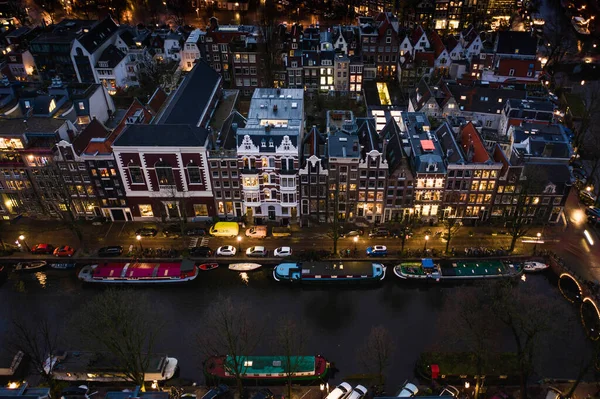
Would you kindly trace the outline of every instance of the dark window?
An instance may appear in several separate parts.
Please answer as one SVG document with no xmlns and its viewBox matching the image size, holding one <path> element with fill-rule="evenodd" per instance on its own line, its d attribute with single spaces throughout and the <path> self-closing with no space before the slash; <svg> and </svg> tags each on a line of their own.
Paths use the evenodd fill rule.
<svg viewBox="0 0 600 399">
<path fill-rule="evenodd" d="M 144 180 L 142 172 L 140 167 L 138 166 L 129 166 L 129 170 L 132 184 L 143 184 Z"/>
<path fill-rule="evenodd" d="M 155 165 L 155 171 L 158 181 L 159 185 L 173 185 L 174 181 L 173 173 L 172 168 L 168 163 L 164 162 L 160 162 Z"/>
<path fill-rule="evenodd" d="M 190 185 L 191 184 L 200 184 L 201 182 L 201 176 L 200 169 L 198 166 L 192 165 L 188 165 L 187 168 L 189 180 Z"/>
</svg>

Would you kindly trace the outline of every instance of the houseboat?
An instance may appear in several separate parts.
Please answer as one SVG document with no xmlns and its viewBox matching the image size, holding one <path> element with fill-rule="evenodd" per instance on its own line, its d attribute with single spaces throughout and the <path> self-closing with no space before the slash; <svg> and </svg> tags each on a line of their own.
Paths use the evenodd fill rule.
<svg viewBox="0 0 600 399">
<path fill-rule="evenodd" d="M 78 274 L 79 279 L 87 283 L 139 284 L 154 283 L 177 283 L 195 280 L 198 274 L 198 270 L 193 261 L 184 260 L 183 262 L 149 263 L 144 262 L 128 263 L 105 263 L 101 264 L 84 266 Z"/>
<path fill-rule="evenodd" d="M 321 380 L 326 378 L 330 365 L 323 356 L 316 356 L 293 356 L 289 358 L 292 372 L 290 374 L 287 369 L 288 358 L 285 356 L 256 356 L 238 357 L 234 359 L 232 356 L 215 356 L 208 358 L 204 364 L 204 371 L 207 379 L 220 381 L 235 380 L 235 376 L 232 371 L 235 359 L 240 368 L 242 380 L 246 382 L 252 381 L 256 382 L 267 383 L 286 382 L 289 373 L 293 382 Z"/>
<path fill-rule="evenodd" d="M 124 373 L 122 367 L 119 366 L 120 361 L 110 354 L 106 353 L 90 352 L 66 351 L 53 356 L 48 357 L 44 363 L 44 369 L 46 373 L 51 373 L 56 380 L 73 381 L 112 382 L 123 381 L 127 381 L 128 377 Z M 178 360 L 165 355 L 158 354 L 149 356 L 148 368 L 145 373 L 145 381 L 162 381 L 167 380 L 173 377 L 176 371 Z"/>
<path fill-rule="evenodd" d="M 293 263 L 282 263 L 275 267 L 273 272 L 273 276 L 276 281 L 285 281 L 303 283 L 342 283 L 377 282 L 383 280 L 386 274 L 386 267 L 379 263 L 352 261 L 335 261 L 333 262 L 315 262 Z"/>
<path fill-rule="evenodd" d="M 46 261 L 30 261 L 28 262 L 20 262 L 15 265 L 15 272 L 22 273 L 32 272 L 36 272 L 40 271 L 46 267 L 47 263 Z"/>
<path fill-rule="evenodd" d="M 443 281 L 471 280 L 484 279 L 507 278 L 519 276 L 523 273 L 523 265 L 495 260 L 478 260 L 458 261 L 454 260 L 437 264 L 432 259 L 426 258 L 418 262 L 410 262 L 402 263 L 394 267 L 394 274 L 398 277 L 405 280 L 430 281 L 434 281 L 438 282 Z"/>
<path fill-rule="evenodd" d="M 549 264 L 541 263 L 543 262 L 531 261 L 527 261 L 523 263 L 524 272 L 527 273 L 532 273 L 541 272 L 547 270 L 550 266 Z"/>
</svg>

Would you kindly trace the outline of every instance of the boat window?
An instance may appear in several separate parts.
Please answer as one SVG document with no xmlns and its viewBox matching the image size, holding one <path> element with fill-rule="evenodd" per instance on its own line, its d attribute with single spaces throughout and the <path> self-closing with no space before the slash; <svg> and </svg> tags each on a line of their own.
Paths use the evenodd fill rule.
<svg viewBox="0 0 600 399">
<path fill-rule="evenodd" d="M 252 367 L 253 361 L 244 361 L 244 366 L 247 367 Z"/>
<path fill-rule="evenodd" d="M 282 363 L 280 360 L 276 360 L 278 361 L 273 361 L 273 366 L 276 367 L 280 367 Z"/>
</svg>

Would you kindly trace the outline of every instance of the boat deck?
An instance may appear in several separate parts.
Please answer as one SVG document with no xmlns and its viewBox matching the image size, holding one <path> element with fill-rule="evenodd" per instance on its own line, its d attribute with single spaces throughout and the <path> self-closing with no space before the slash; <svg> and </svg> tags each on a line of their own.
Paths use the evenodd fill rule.
<svg viewBox="0 0 600 399">
<path fill-rule="evenodd" d="M 494 260 L 490 260 L 488 261 L 482 260 L 480 261 L 461 261 L 443 262 L 440 264 L 442 275 L 447 276 L 460 276 L 464 277 L 477 275 L 480 276 L 504 274 L 508 274 L 508 270 L 502 261 Z"/>
<path fill-rule="evenodd" d="M 107 353 L 83 352 L 67 352 L 66 359 L 60 361 L 54 368 L 54 372 L 70 372 L 72 373 L 83 372 L 120 371 L 119 362 L 115 357 Z M 149 366 L 147 372 L 160 372 L 163 364 L 166 359 L 166 355 L 161 355 L 157 354 L 151 356 L 149 360 Z"/>
<path fill-rule="evenodd" d="M 349 275 L 360 276 L 373 276 L 373 262 L 365 262 L 351 261 L 347 262 L 341 261 L 336 262 L 305 262 L 300 265 L 301 272 L 303 277 L 318 276 L 318 275 L 337 276 L 344 277 Z"/>
</svg>

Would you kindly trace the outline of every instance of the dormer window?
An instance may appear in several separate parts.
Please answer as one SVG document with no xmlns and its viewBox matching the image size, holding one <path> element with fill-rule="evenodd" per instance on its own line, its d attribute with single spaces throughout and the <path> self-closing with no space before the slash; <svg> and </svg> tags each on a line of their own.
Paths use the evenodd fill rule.
<svg viewBox="0 0 600 399">
<path fill-rule="evenodd" d="M 261 146 L 262 148 L 266 148 L 266 141 L 267 140 L 263 139 L 261 141 Z"/>
<path fill-rule="evenodd" d="M 31 108 L 30 101 L 26 100 L 25 99 L 24 104 L 25 108 L 27 109 Z"/>
<path fill-rule="evenodd" d="M 269 147 L 272 148 L 274 147 L 274 144 L 272 139 L 270 139 L 269 142 Z"/>
</svg>

